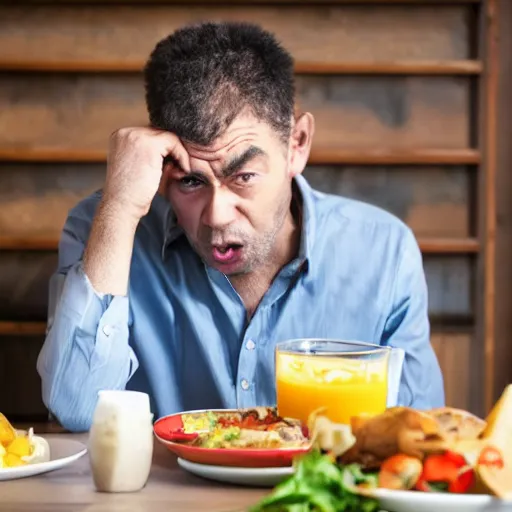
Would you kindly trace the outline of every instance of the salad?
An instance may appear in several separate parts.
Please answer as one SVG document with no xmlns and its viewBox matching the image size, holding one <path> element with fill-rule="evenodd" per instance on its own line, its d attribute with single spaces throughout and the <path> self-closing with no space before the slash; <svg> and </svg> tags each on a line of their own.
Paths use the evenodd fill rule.
<svg viewBox="0 0 512 512">
<path fill-rule="evenodd" d="M 485 421 L 465 411 L 449 408 L 421 411 L 403 407 L 390 408 L 378 416 L 353 418 L 350 425 L 333 424 L 320 410 L 312 414 L 307 424 L 311 434 L 312 450 L 294 460 L 294 475 L 282 482 L 267 496 L 251 508 L 249 512 L 322 512 L 355 511 L 372 512 L 380 509 L 375 490 L 390 489 L 396 491 L 488 494 L 504 499 L 512 499 L 512 384 L 506 390 Z"/>
</svg>

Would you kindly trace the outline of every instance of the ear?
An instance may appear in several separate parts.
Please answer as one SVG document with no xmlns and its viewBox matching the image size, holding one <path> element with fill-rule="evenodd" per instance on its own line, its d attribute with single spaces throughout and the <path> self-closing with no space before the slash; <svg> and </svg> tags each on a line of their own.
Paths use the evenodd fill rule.
<svg viewBox="0 0 512 512">
<path fill-rule="evenodd" d="M 289 164 L 289 173 L 292 178 L 297 175 L 302 173 L 307 163 L 310 153 L 315 126 L 314 116 L 308 112 L 306 112 L 297 117 L 294 122 L 290 141 Z"/>
</svg>

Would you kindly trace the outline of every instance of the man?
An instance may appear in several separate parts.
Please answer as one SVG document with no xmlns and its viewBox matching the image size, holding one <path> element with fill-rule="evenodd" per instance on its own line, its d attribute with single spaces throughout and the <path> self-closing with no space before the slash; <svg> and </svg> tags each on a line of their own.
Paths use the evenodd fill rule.
<svg viewBox="0 0 512 512">
<path fill-rule="evenodd" d="M 412 232 L 395 217 L 369 205 L 313 191 L 300 175 L 307 162 L 314 132 L 314 119 L 310 113 L 295 114 L 293 60 L 269 33 L 249 24 L 211 23 L 183 28 L 157 44 L 145 68 L 146 98 L 151 127 L 122 128 L 111 136 L 104 190 L 86 199 L 69 213 L 59 248 L 59 267 L 51 282 L 49 330 L 38 363 L 46 406 L 70 430 L 88 430 L 99 390 L 132 388 L 149 392 L 156 416 L 198 408 L 245 407 L 275 403 L 274 350 L 276 343 L 285 339 L 319 337 L 358 340 L 401 348 L 406 352 L 398 395 L 401 404 L 425 408 L 444 404 L 442 376 L 429 341 L 426 288 L 421 256 Z"/>
</svg>

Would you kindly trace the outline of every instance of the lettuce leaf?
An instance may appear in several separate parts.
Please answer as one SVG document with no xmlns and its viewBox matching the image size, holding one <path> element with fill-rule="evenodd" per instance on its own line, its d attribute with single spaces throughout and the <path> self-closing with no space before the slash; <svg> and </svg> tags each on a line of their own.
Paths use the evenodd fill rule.
<svg viewBox="0 0 512 512">
<path fill-rule="evenodd" d="M 357 484 L 364 483 L 371 486 L 377 485 L 375 475 L 367 475 L 363 473 L 358 465 L 339 467 L 328 455 L 324 455 L 317 451 L 312 451 L 295 461 L 295 474 L 280 483 L 272 492 L 249 510 L 249 512 L 373 512 L 379 511 L 379 504 L 377 500 L 361 496 L 354 492 Z"/>
</svg>

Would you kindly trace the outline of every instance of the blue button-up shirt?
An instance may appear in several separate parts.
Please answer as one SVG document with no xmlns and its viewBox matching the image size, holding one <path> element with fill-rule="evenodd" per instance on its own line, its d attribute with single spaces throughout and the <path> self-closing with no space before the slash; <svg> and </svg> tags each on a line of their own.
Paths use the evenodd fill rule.
<svg viewBox="0 0 512 512">
<path fill-rule="evenodd" d="M 274 281 L 249 322 L 242 301 L 225 275 L 203 263 L 176 224 L 170 205 L 157 195 L 149 212 L 140 222 L 136 233 L 127 296 L 99 295 L 92 287 L 80 264 L 100 193 L 85 199 L 69 213 L 59 247 L 59 267 L 50 284 L 49 330 L 37 364 L 42 379 L 44 403 L 66 428 L 73 430 L 89 429 L 99 389 L 136 389 L 149 393 L 155 416 L 191 409 L 248 407 L 275 404 L 274 351 L 277 342 L 297 338 L 330 338 L 368 342 L 402 348 L 405 356 L 399 382 L 398 403 L 423 409 L 444 405 L 443 382 L 439 366 L 430 343 L 426 285 L 421 254 L 412 232 L 397 218 L 373 206 L 312 190 L 303 177 L 295 178 L 302 204 L 302 228 L 300 250 L 296 259 L 284 267 Z"/>
</svg>

